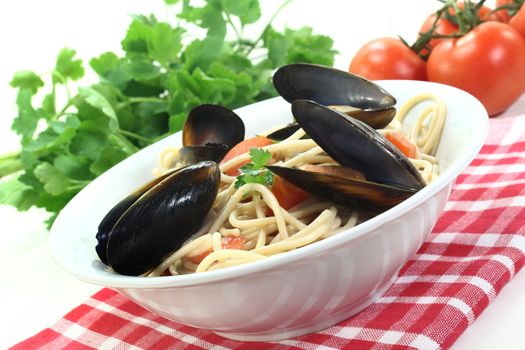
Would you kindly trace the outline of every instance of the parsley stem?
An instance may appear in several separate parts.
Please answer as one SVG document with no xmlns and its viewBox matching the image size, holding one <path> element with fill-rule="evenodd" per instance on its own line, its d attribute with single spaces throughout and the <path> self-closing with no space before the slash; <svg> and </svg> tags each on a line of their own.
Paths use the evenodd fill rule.
<svg viewBox="0 0 525 350">
<path fill-rule="evenodd" d="M 154 141 L 150 139 L 137 134 L 132 132 L 121 129 L 118 130 L 118 131 L 121 135 L 141 141 L 145 142 L 148 144 L 152 144 L 153 142 Z"/>
<path fill-rule="evenodd" d="M 69 179 L 70 182 L 76 185 L 80 185 L 85 186 L 90 183 L 90 180 L 83 180 Z"/>
<path fill-rule="evenodd" d="M 59 72 L 55 70 L 51 73 L 54 78 L 57 78 L 58 81 L 64 85 L 66 92 L 68 101 L 69 100 L 71 100 L 71 93 L 69 87 L 67 83 L 67 78 L 65 77 Z"/>
<path fill-rule="evenodd" d="M 9 152 L 2 155 L 0 155 L 0 162 L 9 159 L 17 158 L 19 157 L 21 152 L 19 151 L 12 151 L 14 152 Z"/>
<path fill-rule="evenodd" d="M 225 13 L 227 22 L 234 31 L 238 41 L 240 41 L 242 38 L 242 36 L 239 32 L 237 28 L 234 24 L 232 20 L 230 15 L 227 13 Z"/>
<path fill-rule="evenodd" d="M 66 113 L 67 109 L 73 105 L 73 101 L 72 100 L 68 100 L 68 101 L 64 107 L 56 114 L 55 119 L 57 119 L 62 116 Z"/>
<path fill-rule="evenodd" d="M 0 156 L 0 178 L 14 173 L 19 171 L 23 169 L 22 163 L 20 159 L 20 151 L 16 151 L 14 152 L 10 152 Z"/>
<path fill-rule="evenodd" d="M 52 90 L 51 94 L 53 99 L 52 108 L 53 106 L 53 111 L 56 112 L 56 85 L 53 81 L 52 86 Z"/>
<path fill-rule="evenodd" d="M 247 55 L 249 55 L 260 41 L 261 41 L 266 31 L 274 20 L 283 9 L 285 7 L 290 3 L 293 1 L 291 0 L 287 0 L 283 2 L 270 19 L 267 24 L 264 28 L 259 36 L 254 42 L 252 46 L 246 54 Z"/>
<path fill-rule="evenodd" d="M 81 183 L 70 186 L 67 187 L 66 191 L 78 191 L 84 188 L 90 182 L 88 181 Z"/>
<path fill-rule="evenodd" d="M 129 102 L 134 103 L 146 102 L 161 103 L 165 103 L 165 100 L 161 98 L 155 97 L 130 97 L 129 100 Z"/>
<path fill-rule="evenodd" d="M 131 97 L 127 99 L 129 100 L 123 102 L 124 105 L 131 104 L 147 102 L 154 103 L 164 104 L 167 102 L 164 99 L 156 97 Z"/>
</svg>

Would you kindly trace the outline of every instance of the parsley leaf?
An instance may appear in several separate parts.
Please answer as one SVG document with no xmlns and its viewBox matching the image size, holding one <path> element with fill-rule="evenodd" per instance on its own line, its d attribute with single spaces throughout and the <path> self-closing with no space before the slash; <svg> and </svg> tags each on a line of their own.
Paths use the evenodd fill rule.
<svg viewBox="0 0 525 350">
<path fill-rule="evenodd" d="M 272 155 L 269 151 L 258 148 L 251 148 L 250 153 L 251 162 L 248 163 L 239 168 L 240 174 L 236 179 L 235 184 L 235 188 L 238 188 L 248 183 L 257 183 L 265 185 L 271 185 L 273 182 L 273 174 L 267 169 L 265 167 L 270 159 L 271 159 Z"/>
<path fill-rule="evenodd" d="M 22 137 L 21 144 L 26 145 L 32 139 L 37 127 L 39 121 L 42 117 L 41 113 L 33 107 L 32 101 L 33 95 L 33 91 L 25 88 L 20 90 L 17 96 L 18 116 L 14 120 L 12 124 L 12 129 Z"/>
<path fill-rule="evenodd" d="M 19 181 L 18 177 L 14 177 L 6 181 L 0 182 L 0 203 L 11 205 L 17 207 L 21 211 L 29 210 L 28 209 L 35 204 L 36 199 L 38 196 L 37 192 L 29 186 Z"/>
<path fill-rule="evenodd" d="M 76 52 L 75 50 L 67 48 L 63 48 L 59 53 L 57 58 L 55 70 L 53 76 L 54 82 L 59 83 L 65 84 L 67 79 L 76 80 L 80 79 L 84 74 L 84 69 L 82 65 L 82 61 L 79 59 L 74 59 Z"/>
<path fill-rule="evenodd" d="M 66 191 L 69 185 L 70 185 L 70 181 L 68 177 L 62 173 L 52 165 L 46 162 L 43 162 L 36 167 L 34 173 L 37 178 L 44 184 L 44 189 L 52 195 L 58 195 Z"/>
<path fill-rule="evenodd" d="M 27 70 L 23 71 L 16 72 L 11 81 L 10 85 L 15 88 L 26 89 L 30 89 L 34 93 L 36 93 L 38 89 L 44 85 L 43 80 L 35 73 L 32 71 Z"/>
</svg>

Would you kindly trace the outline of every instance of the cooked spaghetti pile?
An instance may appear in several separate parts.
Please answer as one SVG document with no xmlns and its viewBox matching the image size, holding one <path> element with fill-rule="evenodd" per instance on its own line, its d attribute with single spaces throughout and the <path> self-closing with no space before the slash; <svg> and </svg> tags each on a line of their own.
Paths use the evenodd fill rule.
<svg viewBox="0 0 525 350">
<path fill-rule="evenodd" d="M 250 160 L 250 153 L 244 153 L 221 164 L 221 186 L 217 198 L 200 231 L 147 276 L 156 276 L 167 274 L 175 275 L 213 270 L 258 260 L 277 254 L 293 250 L 347 230 L 378 213 L 366 213 L 339 206 L 308 194 L 285 182 L 285 195 L 297 197 L 299 202 L 291 207 L 281 206 L 274 189 L 276 178 L 273 186 L 250 182 L 239 186 L 236 176 L 226 175 Z M 439 174 L 439 166 L 435 155 L 446 118 L 446 106 L 436 95 L 422 94 L 412 98 L 401 107 L 393 121 L 384 129 L 378 130 L 396 145 L 397 141 L 391 137 L 406 141 L 413 148 L 407 151 L 410 160 L 428 184 Z M 339 165 L 311 139 L 302 139 L 306 132 L 300 129 L 287 139 L 259 148 L 265 152 L 269 152 L 272 164 L 287 167 L 294 167 Z M 159 168 L 154 171 L 158 175 L 180 164 L 173 164 L 179 150 L 170 147 L 161 154 Z M 409 113 L 417 110 L 418 115 L 411 119 L 410 127 L 405 122 Z M 264 136 L 276 129 L 271 129 L 259 135 Z M 401 143 L 400 149 L 407 155 Z"/>
</svg>

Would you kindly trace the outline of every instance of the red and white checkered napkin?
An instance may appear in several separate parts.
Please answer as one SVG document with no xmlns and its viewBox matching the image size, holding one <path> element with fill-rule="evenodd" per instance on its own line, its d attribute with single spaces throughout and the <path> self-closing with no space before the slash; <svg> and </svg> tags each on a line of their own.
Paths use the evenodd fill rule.
<svg viewBox="0 0 525 350">
<path fill-rule="evenodd" d="M 525 116 L 490 120 L 490 135 L 480 154 L 458 179 L 444 212 L 431 235 L 418 252 L 403 268 L 398 279 L 380 300 L 359 314 L 337 325 L 320 332 L 284 341 L 265 343 L 245 343 L 225 339 L 208 331 L 196 329 L 169 321 L 144 309 L 109 289 L 103 289 L 59 320 L 56 324 L 15 346 L 14 349 L 39 348 L 81 348 L 158 349 L 172 348 L 181 349 L 424 349 L 447 349 L 487 306 L 502 288 L 525 263 Z"/>
</svg>

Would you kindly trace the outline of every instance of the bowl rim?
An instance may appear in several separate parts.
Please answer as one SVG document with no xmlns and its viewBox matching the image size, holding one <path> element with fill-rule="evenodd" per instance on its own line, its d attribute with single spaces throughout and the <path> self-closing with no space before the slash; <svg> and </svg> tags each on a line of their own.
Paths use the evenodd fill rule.
<svg viewBox="0 0 525 350">
<path fill-rule="evenodd" d="M 50 231 L 49 248 L 52 256 L 60 266 L 80 279 L 87 282 L 107 287 L 140 289 L 149 288 L 174 288 L 201 285 L 234 278 L 238 278 L 245 275 L 268 270 L 325 252 L 335 247 L 359 238 L 366 234 L 371 234 L 374 230 L 385 222 L 394 220 L 407 211 L 411 210 L 435 195 L 449 184 L 453 183 L 459 174 L 463 171 L 479 152 L 488 133 L 488 115 L 480 101 L 470 94 L 457 88 L 437 83 L 421 81 L 393 80 L 380 80 L 376 81 L 380 86 L 394 84 L 419 84 L 427 86 L 438 86 L 442 89 L 449 89 L 456 94 L 463 95 L 472 102 L 472 113 L 479 114 L 479 122 L 476 126 L 477 131 L 461 156 L 448 166 L 442 174 L 424 188 L 403 202 L 388 210 L 344 232 L 282 254 L 277 254 L 261 260 L 224 269 L 209 271 L 203 273 L 173 276 L 147 277 L 127 276 L 107 273 L 101 274 L 86 273 L 75 268 L 75 264 L 63 259 L 60 249 L 61 245 L 57 241 L 57 236 L 63 221 L 60 213 Z M 242 116 L 244 111 L 279 100 L 283 100 L 280 96 L 252 104 L 236 109 L 235 112 Z M 96 179 L 82 190 L 87 192 Z M 180 131 L 167 137 L 180 137 Z M 141 152 L 146 152 L 149 146 L 131 156 L 132 157 Z"/>
</svg>

